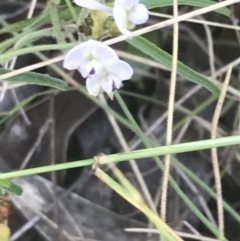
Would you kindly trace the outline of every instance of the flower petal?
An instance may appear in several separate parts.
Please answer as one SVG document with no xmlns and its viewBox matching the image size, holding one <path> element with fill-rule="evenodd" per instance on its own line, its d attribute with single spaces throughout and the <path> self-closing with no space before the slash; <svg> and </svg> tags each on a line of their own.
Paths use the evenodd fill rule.
<svg viewBox="0 0 240 241">
<path fill-rule="evenodd" d="M 130 12 L 128 17 L 129 21 L 130 21 L 136 25 L 143 24 L 147 22 L 149 18 L 149 14 L 148 10 L 144 4 L 139 4 L 134 7 L 133 8 Z"/>
<path fill-rule="evenodd" d="M 80 66 L 79 71 L 81 74 L 83 78 L 89 77 L 88 76 L 92 71 L 93 70 L 92 61 L 86 60 L 82 62 Z"/>
<path fill-rule="evenodd" d="M 127 63 L 121 60 L 116 63 L 112 65 L 107 67 L 108 71 L 112 73 L 111 74 L 117 77 L 117 79 L 123 80 L 121 81 L 127 80 L 131 78 L 133 74 L 133 70 L 131 66 Z"/>
<path fill-rule="evenodd" d="M 88 56 L 91 55 L 96 59 L 100 60 L 102 62 L 107 65 L 110 64 L 117 62 L 119 59 L 115 51 L 105 44 L 98 41 L 93 40 L 89 40 L 89 41 L 82 43 L 81 43 L 77 46 L 71 49 L 66 55 L 64 59 L 63 65 L 64 67 L 65 68 L 69 70 L 78 69 L 82 62 L 87 59 Z"/>
<path fill-rule="evenodd" d="M 112 8 L 109 7 L 95 0 L 74 0 L 74 1 L 77 5 L 91 10 L 95 10 L 107 12 L 112 15 Z"/>
<path fill-rule="evenodd" d="M 77 69 L 80 65 L 81 63 L 84 59 L 84 57 L 86 54 L 91 48 L 91 46 L 88 41 L 80 44 L 76 46 L 69 51 L 64 58 L 63 67 L 69 70 Z"/>
<path fill-rule="evenodd" d="M 93 52 L 96 54 L 96 59 L 100 60 L 104 65 L 108 65 L 117 62 L 119 59 L 115 51 L 107 45 L 101 42 L 93 40 L 89 40 L 89 45 L 90 43 L 92 47 L 91 50 Z"/>
<path fill-rule="evenodd" d="M 89 76 L 89 75 L 93 75 L 102 73 L 103 68 L 103 64 L 102 66 L 101 62 L 98 61 L 94 59 L 93 60 L 89 61 L 91 60 L 86 60 L 82 62 L 80 66 L 79 71 L 81 74 L 83 78 L 85 78 Z"/>
<path fill-rule="evenodd" d="M 113 14 L 115 22 L 118 28 L 122 34 L 128 34 L 131 32 L 127 30 L 128 21 L 127 12 L 125 8 L 123 7 L 118 2 L 120 1 L 115 1 L 113 9 Z"/>
<path fill-rule="evenodd" d="M 99 94 L 100 88 L 99 77 L 98 75 L 94 75 L 92 76 L 91 76 L 87 79 L 86 84 L 87 91 L 88 91 L 90 95 L 95 96 L 97 96 Z"/>
<path fill-rule="evenodd" d="M 111 79 L 111 75 L 108 76 L 101 81 L 101 86 L 104 91 L 109 94 L 110 93 L 115 89 L 114 86 L 114 82 L 112 78 Z"/>
<path fill-rule="evenodd" d="M 120 89 L 122 85 L 122 81 L 124 81 L 118 77 L 120 76 L 114 76 L 112 73 L 112 78 L 114 82 L 114 86 L 116 89 Z"/>
</svg>

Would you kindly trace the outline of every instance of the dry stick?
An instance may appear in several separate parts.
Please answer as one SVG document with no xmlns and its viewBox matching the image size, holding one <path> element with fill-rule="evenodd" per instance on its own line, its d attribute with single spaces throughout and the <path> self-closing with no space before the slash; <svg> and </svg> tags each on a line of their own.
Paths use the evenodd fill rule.
<svg viewBox="0 0 240 241">
<path fill-rule="evenodd" d="M 200 20 L 193 18 L 195 19 L 188 19 L 184 21 L 189 22 L 191 22 L 199 24 L 203 24 L 205 25 L 218 27 L 225 28 L 229 29 L 240 30 L 240 26 L 227 24 L 210 21 L 204 20 Z M 163 18 L 167 18 L 169 19 L 173 17 L 172 15 L 160 13 L 152 12 L 150 12 L 150 15 Z"/>
<path fill-rule="evenodd" d="M 173 54 L 172 69 L 170 87 L 169 100 L 168 117 L 167 126 L 166 141 L 166 145 L 171 145 L 172 143 L 172 135 L 173 121 L 174 109 L 175 97 L 176 83 L 177 71 L 178 51 L 179 25 L 177 21 L 173 27 Z M 170 169 L 170 162 L 171 154 L 170 156 L 169 154 L 165 156 L 165 166 L 163 176 L 162 190 L 162 194 L 160 206 L 161 217 L 163 221 L 166 221 L 166 217 L 167 195 L 168 181 Z M 173 3 L 173 7 L 174 17 L 177 18 L 178 16 L 178 0 L 174 0 Z"/>
<path fill-rule="evenodd" d="M 192 233 L 198 236 L 201 236 L 201 234 L 188 222 L 184 220 L 183 223 Z"/>
<path fill-rule="evenodd" d="M 64 214 L 65 217 L 70 221 L 70 225 L 74 228 L 78 236 L 78 237 L 75 238 L 81 240 L 85 241 L 86 240 L 79 226 L 80 224 L 77 222 L 76 221 L 72 214 L 70 212 L 65 206 L 63 202 L 60 201 L 62 200 L 58 200 L 58 203 L 61 210 L 63 210 Z"/>
<path fill-rule="evenodd" d="M 168 71 L 170 70 L 163 65 L 158 62 L 142 57 L 132 54 L 122 51 L 118 50 L 115 50 L 115 52 L 119 55 L 117 56 L 119 56 L 123 58 L 125 58 L 136 62 L 141 63 L 145 65 L 149 65 L 149 66 L 161 69 Z"/>
<path fill-rule="evenodd" d="M 216 228 L 217 226 L 216 221 L 215 221 L 213 216 L 209 208 L 206 203 L 205 199 L 204 198 L 201 194 L 196 186 L 190 178 L 179 168 L 174 164 L 172 165 L 174 166 L 176 171 L 186 184 L 191 190 L 195 195 L 199 202 L 203 211 L 206 215 L 207 217 L 212 223 Z"/>
<path fill-rule="evenodd" d="M 39 131 L 38 137 L 36 139 L 33 145 L 24 158 L 20 167 L 21 170 L 25 168 L 29 162 L 31 158 L 35 152 L 36 150 L 40 145 L 42 141 L 42 140 L 47 132 L 49 127 L 49 123 L 50 124 L 49 120 L 46 120 L 44 124 L 41 127 Z"/>
<path fill-rule="evenodd" d="M 224 216 L 223 205 L 222 194 L 221 177 L 219 167 L 218 157 L 216 148 L 212 148 L 211 151 L 213 167 L 215 182 L 217 196 L 218 216 L 218 227 L 219 231 L 224 237 Z M 215 110 L 213 118 L 212 125 L 211 138 L 214 139 L 217 137 L 217 130 L 218 122 L 225 97 L 230 80 L 232 69 L 232 67 L 230 66 L 226 75 L 226 77 L 222 87 L 222 90 Z"/>
<path fill-rule="evenodd" d="M 56 142 L 55 137 L 56 139 L 55 130 L 56 132 L 55 119 L 55 97 L 53 93 L 49 101 L 49 127 L 49 157 L 50 165 L 52 165 L 56 164 Z M 63 237 L 62 230 L 59 225 L 59 209 L 57 193 L 57 177 L 56 172 L 51 172 L 52 190 L 52 195 L 54 206 L 54 214 L 53 218 L 58 227 L 56 231 L 57 236 L 60 241 L 64 241 Z"/>
<path fill-rule="evenodd" d="M 149 205 L 153 212 L 155 212 L 157 215 L 157 211 L 155 205 L 149 192 L 148 188 L 138 167 L 135 160 L 130 160 L 130 164 L 142 189 L 142 191 Z M 110 123 L 111 124 L 114 131 L 119 140 L 120 144 L 124 151 L 128 152 L 130 149 L 128 145 L 116 120 L 109 112 L 106 112 L 108 118 Z M 105 104 L 107 104 L 105 99 L 103 95 L 101 94 L 99 97 L 101 101 Z"/>
<path fill-rule="evenodd" d="M 17 88 L 18 87 L 28 85 L 25 83 L 16 83 L 14 84 L 8 84 L 8 86 L 6 88 L 7 90 Z M 0 92 L 5 90 L 6 89 L 2 86 L 0 86 Z M 0 100 L 1 102 L 1 98 Z"/>
<path fill-rule="evenodd" d="M 30 205 L 27 201 L 28 200 L 21 200 L 23 199 L 15 195 L 15 199 L 19 202 L 25 206 L 36 215 L 42 219 L 44 221 L 51 227 L 55 230 L 56 229 L 60 227 L 46 215 L 37 209 Z M 67 240 L 72 241 L 72 239 L 69 233 L 64 230 L 63 229 L 63 234 L 66 239 Z M 10 238 L 10 241 L 15 240 L 16 240 L 16 236 Z"/>
<path fill-rule="evenodd" d="M 238 18 L 235 16 L 234 6 L 231 6 L 231 19 L 234 26 L 238 26 L 239 22 Z M 238 30 L 240 29 L 237 30 L 236 28 L 235 33 L 236 31 L 236 36 L 238 40 L 238 43 L 240 43 L 240 34 Z"/>
<path fill-rule="evenodd" d="M 108 45 L 111 45 L 140 35 L 171 25 L 177 22 L 185 21 L 191 18 L 204 14 L 229 5 L 239 2 L 239 0 L 226 0 L 226 1 L 214 4 L 210 6 L 193 11 L 182 15 L 177 17 L 177 18 L 170 19 L 150 26 L 133 32 L 129 34 L 120 36 L 106 41 L 104 43 Z M 40 63 L 33 65 L 8 73 L 1 75 L 0 74 L 0 79 L 3 80 L 14 76 L 23 73 L 30 71 L 34 69 L 38 68 L 54 63 L 61 61 L 64 59 L 64 55 L 62 55 L 47 61 L 44 61 Z"/>
<path fill-rule="evenodd" d="M 215 76 L 216 69 L 215 68 L 215 64 L 214 47 L 213 40 L 211 30 L 208 25 L 204 24 L 203 25 L 206 33 L 208 45 L 209 65 L 210 63 L 211 76 Z M 199 16 L 200 19 L 203 19 L 201 18 L 203 17 Z"/>
</svg>

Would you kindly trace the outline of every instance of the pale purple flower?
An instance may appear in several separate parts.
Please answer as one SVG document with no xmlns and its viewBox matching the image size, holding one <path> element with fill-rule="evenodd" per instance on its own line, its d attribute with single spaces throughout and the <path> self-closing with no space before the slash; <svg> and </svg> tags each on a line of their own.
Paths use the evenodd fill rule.
<svg viewBox="0 0 240 241">
<path fill-rule="evenodd" d="M 143 24 L 147 22 L 149 18 L 149 14 L 148 10 L 144 4 L 139 3 L 139 0 L 115 0 L 114 6 L 113 9 L 113 14 L 115 22 L 119 29 L 123 34 L 125 34 L 129 33 L 128 28 L 129 22 L 136 25 Z"/>
<path fill-rule="evenodd" d="M 102 72 L 97 74 L 91 75 L 89 76 L 86 82 L 86 87 L 90 95 L 97 96 L 101 90 L 105 91 L 108 94 L 110 94 L 121 87 L 122 86 L 122 82 L 131 78 L 133 74 L 133 70 L 129 64 L 123 61 L 119 60 L 118 61 L 111 65 L 105 66 L 103 66 Z"/>
<path fill-rule="evenodd" d="M 74 0 L 77 5 L 93 10 L 103 11 L 113 15 L 115 22 L 121 33 L 126 34 L 130 33 L 127 29 L 132 25 L 136 25 L 143 24 L 147 22 L 149 18 L 149 14 L 148 10 L 144 4 L 139 3 L 139 0 L 115 0 L 113 7 L 113 9 L 101 3 L 101 1 L 97 0 Z"/>
<path fill-rule="evenodd" d="M 102 62 L 106 65 L 113 63 L 119 60 L 119 59 L 116 53 L 108 46 L 98 41 L 92 40 L 88 41 L 80 44 L 69 51 L 65 57 L 64 60 L 63 64 L 64 68 L 68 69 L 69 70 L 78 69 L 82 76 L 85 78 L 90 74 L 94 74 L 98 72 L 99 72 L 102 67 Z"/>
<path fill-rule="evenodd" d="M 102 90 L 109 94 L 115 90 L 121 88 L 122 82 L 131 78 L 133 74 L 133 71 L 130 65 L 125 62 L 120 60 L 115 52 L 108 46 L 100 42 L 93 40 L 89 40 L 89 41 L 82 43 L 70 50 L 64 58 L 63 67 L 69 70 L 77 69 L 81 74 L 85 78 L 87 78 L 86 85 L 88 91 L 90 95 L 97 96 Z"/>
</svg>

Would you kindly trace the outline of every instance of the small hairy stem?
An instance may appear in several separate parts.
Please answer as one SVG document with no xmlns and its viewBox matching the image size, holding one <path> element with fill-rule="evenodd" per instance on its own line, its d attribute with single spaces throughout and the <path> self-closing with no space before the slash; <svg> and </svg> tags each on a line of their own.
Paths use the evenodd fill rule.
<svg viewBox="0 0 240 241">
<path fill-rule="evenodd" d="M 167 130 L 166 141 L 166 145 L 171 145 L 172 141 L 173 116 L 174 114 L 175 93 L 176 85 L 177 70 L 178 52 L 178 37 L 179 33 L 178 26 L 178 22 L 174 22 L 173 33 L 173 58 L 172 67 L 171 78 L 170 87 L 169 100 L 168 115 Z M 163 176 L 162 191 L 162 195 L 161 199 L 160 208 L 161 217 L 163 221 L 166 221 L 166 217 L 167 195 L 168 183 L 170 168 L 170 158 L 171 156 L 169 154 L 165 156 L 165 166 Z M 178 17 L 178 2 L 179 1 L 175 0 L 173 2 L 173 6 L 174 18 Z"/>
<path fill-rule="evenodd" d="M 65 0 L 65 1 L 72 16 L 75 22 L 77 23 L 78 19 L 78 17 L 77 13 L 76 13 L 74 8 L 72 4 L 72 1 L 68 0 Z"/>
<path fill-rule="evenodd" d="M 51 10 L 50 14 L 52 22 L 55 35 L 55 37 L 58 43 L 61 44 L 65 43 L 65 41 L 61 28 L 61 21 L 59 17 L 58 10 L 59 12 L 58 5 L 53 1 L 52 0 L 51 6 Z"/>
<path fill-rule="evenodd" d="M 221 177 L 219 167 L 219 163 L 218 159 L 217 150 L 216 148 L 212 148 L 211 151 L 213 168 L 214 174 L 216 191 L 217 195 L 218 218 L 218 227 L 219 231 L 222 235 L 224 238 L 224 216 L 223 203 L 222 192 Z M 217 130 L 219 118 L 220 117 L 223 104 L 226 94 L 227 90 L 230 80 L 232 69 L 232 67 L 230 66 L 226 75 L 226 77 L 222 87 L 222 89 L 214 114 L 212 124 L 211 138 L 216 140 L 217 136 Z"/>
</svg>

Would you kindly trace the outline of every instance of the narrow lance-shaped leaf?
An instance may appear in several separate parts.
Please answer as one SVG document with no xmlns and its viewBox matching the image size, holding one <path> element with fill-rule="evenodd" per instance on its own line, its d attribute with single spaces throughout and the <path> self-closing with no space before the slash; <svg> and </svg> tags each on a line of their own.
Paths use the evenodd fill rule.
<svg viewBox="0 0 240 241">
<path fill-rule="evenodd" d="M 133 46 L 149 56 L 169 69 L 171 69 L 172 63 L 172 56 L 144 38 L 139 36 L 129 40 L 126 41 Z M 209 79 L 195 71 L 190 68 L 182 63 L 182 62 L 178 61 L 178 66 L 177 73 L 188 80 L 201 85 L 208 89 L 210 91 L 216 96 L 219 96 L 220 92 L 220 89 L 212 82 Z"/>
<path fill-rule="evenodd" d="M 21 83 L 32 84 L 33 84 L 51 87 L 62 90 L 66 90 L 67 89 L 67 85 L 64 81 L 57 78 L 52 77 L 42 74 L 32 72 L 28 72 L 23 74 L 17 75 L 3 81 L 10 82 Z M 10 70 L 4 69 L 0 69 L 0 78 L 1 80 L 1 75 L 4 74 L 11 72 Z"/>
<path fill-rule="evenodd" d="M 21 187 L 18 185 L 7 179 L 1 179 L 0 182 L 0 196 L 4 195 L 6 191 L 14 194 L 19 196 L 21 195 L 23 191 Z"/>
<path fill-rule="evenodd" d="M 178 0 L 178 5 L 185 5 L 197 7 L 206 7 L 212 5 L 217 3 L 215 1 L 207 0 Z M 149 9 L 160 7 L 173 6 L 173 0 L 141 0 L 141 3 L 144 3 L 147 7 Z M 226 7 L 222 7 L 224 8 L 217 9 L 215 10 L 216 12 L 226 16 L 229 17 L 231 16 L 231 10 Z"/>
<path fill-rule="evenodd" d="M 9 185 L 11 186 L 2 188 L 8 192 L 12 193 L 18 196 L 21 196 L 23 191 L 23 189 L 18 185 L 9 180 L 7 181 L 11 184 Z"/>
<path fill-rule="evenodd" d="M 1 181 L 0 179 L 0 187 L 5 188 L 7 188 L 11 186 L 11 185 L 10 181 L 6 179 L 2 179 Z"/>
</svg>

